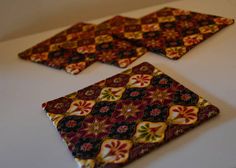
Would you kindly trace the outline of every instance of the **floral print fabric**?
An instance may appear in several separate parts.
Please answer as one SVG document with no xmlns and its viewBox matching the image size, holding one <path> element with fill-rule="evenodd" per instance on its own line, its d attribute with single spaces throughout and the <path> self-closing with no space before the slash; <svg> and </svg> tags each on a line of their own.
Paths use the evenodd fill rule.
<svg viewBox="0 0 236 168">
<path fill-rule="evenodd" d="M 182 134 L 209 119 L 216 116 L 219 112 L 218 108 L 214 106 L 204 99 L 177 82 L 149 63 L 144 62 L 126 71 L 92 85 L 66 96 L 44 103 L 43 108 L 68 146 L 80 167 L 95 168 L 104 167 L 108 168 L 121 167 L 142 156 L 146 153 Z"/>
<path fill-rule="evenodd" d="M 90 24 L 81 22 L 65 30 L 42 42 L 20 53 L 19 52 L 19 57 L 23 59 L 49 66 L 58 69 L 63 69 L 67 72 L 73 74 L 77 74 L 90 65 L 95 62 L 95 54 L 91 53 L 85 53 L 87 54 L 77 52 L 76 49 L 71 49 L 77 47 L 77 41 L 80 36 L 86 32 L 94 31 L 95 25 Z"/>
<path fill-rule="evenodd" d="M 55 68 L 59 69 L 63 69 L 67 72 L 73 74 L 77 74 L 92 64 L 97 61 L 115 65 L 119 67 L 124 68 L 140 57 L 145 54 L 147 50 L 164 55 L 171 59 L 179 59 L 195 46 L 205 40 L 225 27 L 234 23 L 234 20 L 217 16 L 198 13 L 180 9 L 170 8 L 168 7 L 142 17 L 138 19 L 119 16 L 110 19 L 98 25 L 94 25 L 85 23 L 79 23 L 60 33 L 50 38 L 23 52 L 19 53 L 20 58 L 28 60 Z M 134 85 L 136 88 L 135 80 L 140 80 L 144 77 L 143 82 L 139 87 L 148 85 L 144 79 L 149 77 L 137 76 L 133 79 Z"/>
<path fill-rule="evenodd" d="M 55 68 L 59 69 L 63 69 L 67 72 L 73 74 L 77 74 L 79 73 L 93 63 L 97 61 L 101 62 L 115 65 L 122 68 L 126 67 L 146 52 L 146 49 L 143 47 L 137 47 L 124 40 L 114 38 L 109 30 L 98 28 L 94 25 L 83 23 L 78 23 L 78 24 L 39 44 L 19 54 L 20 58 L 28 60 Z"/>
<path fill-rule="evenodd" d="M 111 28 L 114 35 L 119 38 L 128 40 L 133 42 L 137 45 L 146 47 L 149 51 L 160 54 L 164 55 L 171 59 L 178 59 L 185 54 L 195 46 L 225 27 L 234 23 L 234 20 L 217 16 L 198 13 L 190 11 L 167 7 L 137 19 L 120 16 L 117 16 L 109 20 L 102 23 L 98 26 Z"/>
</svg>

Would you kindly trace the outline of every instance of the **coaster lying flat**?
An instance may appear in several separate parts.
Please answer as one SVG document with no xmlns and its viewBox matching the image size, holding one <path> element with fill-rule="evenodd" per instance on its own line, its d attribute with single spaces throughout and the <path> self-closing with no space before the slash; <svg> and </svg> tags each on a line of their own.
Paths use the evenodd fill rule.
<svg viewBox="0 0 236 168">
<path fill-rule="evenodd" d="M 137 47 L 123 40 L 113 38 L 110 30 L 101 29 L 96 31 L 96 26 L 89 24 L 79 23 L 72 27 L 33 47 L 19 54 L 20 58 L 43 64 L 51 67 L 59 69 L 63 69 L 72 74 L 77 74 L 93 63 L 97 61 L 115 65 L 123 68 L 126 67 L 146 52 L 146 49 L 142 47 Z"/>
<path fill-rule="evenodd" d="M 147 62 L 145 62 L 126 71 L 78 91 L 63 97 L 44 103 L 43 107 L 57 129 L 78 163 L 80 167 L 96 168 L 104 167 L 108 168 L 121 167 L 141 157 L 155 148 L 175 138 L 196 126 L 211 118 L 216 116 L 219 112 L 218 108 L 212 105 L 206 100 L 199 96 L 165 74 Z"/>
<path fill-rule="evenodd" d="M 79 36 L 82 32 L 92 31 L 95 27 L 94 25 L 86 23 L 79 23 L 75 25 L 63 31 L 44 41 L 28 49 L 23 52 L 19 53 L 19 57 L 23 59 L 30 60 L 30 61 L 46 65 L 55 68 L 60 69 L 64 69 L 75 74 L 79 73 L 81 71 L 94 62 L 95 62 L 95 59 L 94 54 L 89 54 L 83 55 L 76 52 L 76 50 L 71 50 L 61 49 L 71 47 L 70 45 L 74 43 L 78 40 Z"/>
<path fill-rule="evenodd" d="M 225 27 L 229 25 L 233 24 L 234 20 L 217 16 L 198 13 L 189 11 L 166 7 L 158 11 L 145 16 L 139 19 L 130 18 L 119 16 L 117 16 L 97 26 L 104 27 L 109 27 L 113 30 L 113 34 L 122 39 L 126 39 L 135 42 L 135 44 L 140 45 L 146 47 L 150 51 L 160 54 L 164 55 L 171 59 L 178 59 L 195 46 L 206 39 Z"/>
</svg>

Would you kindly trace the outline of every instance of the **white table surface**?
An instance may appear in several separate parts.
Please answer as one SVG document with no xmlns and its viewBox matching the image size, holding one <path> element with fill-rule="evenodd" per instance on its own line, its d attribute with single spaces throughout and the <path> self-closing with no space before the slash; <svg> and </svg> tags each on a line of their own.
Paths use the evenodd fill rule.
<svg viewBox="0 0 236 168">
<path fill-rule="evenodd" d="M 19 59 L 17 53 L 27 48 L 56 33 L 61 29 L 54 30 L 21 38 L 0 43 L 0 168 L 74 168 L 77 166 L 66 146 L 61 140 L 59 135 L 49 119 L 41 109 L 41 103 L 65 95 L 113 75 L 124 70 L 116 67 L 100 63 L 96 63 L 85 70 L 77 76 L 70 75 L 64 72 Z M 179 168 L 236 168 L 236 24 L 228 27 L 195 48 L 178 61 L 173 61 L 155 54 L 149 53 L 139 59 L 130 66 L 131 67 L 145 61 L 149 61 L 174 78 L 186 86 L 207 99 L 219 107 L 221 111 L 221 115 L 151 153 L 127 166 L 127 168 L 168 168 L 172 167 Z M 126 16 L 138 17 L 166 6 L 181 8 L 212 14 L 218 15 L 235 19 L 236 13 L 236 0 L 184 0 L 125 13 Z M 105 19 L 105 18 L 93 22 L 97 23 Z"/>
</svg>

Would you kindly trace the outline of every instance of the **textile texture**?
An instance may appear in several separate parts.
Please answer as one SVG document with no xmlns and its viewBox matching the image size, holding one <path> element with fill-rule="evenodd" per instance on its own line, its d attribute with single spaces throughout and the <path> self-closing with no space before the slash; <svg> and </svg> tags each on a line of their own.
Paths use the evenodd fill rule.
<svg viewBox="0 0 236 168">
<path fill-rule="evenodd" d="M 234 23 L 234 20 L 218 16 L 211 15 L 205 14 L 184 10 L 173 8 L 167 7 L 150 14 L 149 14 L 138 19 L 119 16 L 114 17 L 102 23 L 98 26 L 102 27 L 106 27 L 111 28 L 114 35 L 122 39 L 125 39 L 133 42 L 137 45 L 146 47 L 149 51 L 159 54 L 161 54 L 171 59 L 178 59 L 180 58 L 195 46 L 205 40 L 219 31 L 225 27 Z"/>
<path fill-rule="evenodd" d="M 219 109 L 203 98 L 182 85 L 149 63 L 144 62 L 128 70 L 80 90 L 63 97 L 47 102 L 42 105 L 46 113 L 49 117 L 72 153 L 81 168 L 112 168 L 121 167 L 141 157 L 147 153 L 173 139 L 219 114 Z"/>
<path fill-rule="evenodd" d="M 126 67 L 141 56 L 145 54 L 146 50 L 163 55 L 171 59 L 179 59 L 195 46 L 202 42 L 225 27 L 234 23 L 235 20 L 217 16 L 198 13 L 190 11 L 166 7 L 153 13 L 149 14 L 138 19 L 119 16 L 110 19 L 98 25 L 94 25 L 87 23 L 79 23 L 60 33 L 18 54 L 20 58 L 28 60 L 55 68 L 64 70 L 72 74 L 77 74 L 92 64 L 97 61 L 118 66 L 122 68 Z"/>
<path fill-rule="evenodd" d="M 64 31 L 61 33 L 31 48 L 19 54 L 20 58 L 43 64 L 51 67 L 59 69 L 63 69 L 67 72 L 73 74 L 77 74 L 93 63 L 97 61 L 118 66 L 118 67 L 125 68 L 134 61 L 141 56 L 146 53 L 146 49 L 143 47 L 137 47 L 128 42 L 124 40 L 114 38 L 112 35 L 110 30 L 106 29 L 96 29 L 96 26 L 89 24 L 82 23 L 78 23 L 76 26 Z"/>
<path fill-rule="evenodd" d="M 75 74 L 81 71 L 94 62 L 95 62 L 95 58 L 94 54 L 82 54 L 78 53 L 75 49 L 68 49 L 74 47 L 72 46 L 76 44 L 76 42 L 83 32 L 88 32 L 94 30 L 95 26 L 95 25 L 90 24 L 81 22 L 76 24 L 69 28 L 40 43 L 18 54 L 20 58 L 45 65 L 48 66 L 58 69 L 64 69 Z"/>
</svg>

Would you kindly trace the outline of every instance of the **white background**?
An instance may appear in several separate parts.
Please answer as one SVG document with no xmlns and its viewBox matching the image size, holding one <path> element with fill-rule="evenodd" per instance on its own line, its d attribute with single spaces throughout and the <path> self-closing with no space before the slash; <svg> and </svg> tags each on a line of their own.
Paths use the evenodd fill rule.
<svg viewBox="0 0 236 168">
<path fill-rule="evenodd" d="M 0 0 L 0 19 L 1 23 L 0 36 L 0 40 L 6 40 L 26 35 L 32 34 L 57 28 L 64 26 L 73 24 L 80 21 L 86 21 L 90 20 L 95 19 L 109 15 L 114 15 L 118 13 L 146 7 L 163 3 L 169 2 L 175 0 Z"/>
<path fill-rule="evenodd" d="M 17 53 L 50 36 L 59 31 L 59 29 L 43 33 L 0 43 L 0 168 L 75 168 L 76 164 L 66 146 L 61 140 L 59 135 L 49 119 L 41 109 L 41 103 L 54 99 L 85 87 L 115 74 L 124 70 L 113 66 L 100 63 L 96 63 L 88 68 L 78 75 L 74 76 L 61 71 L 19 59 Z M 130 67 L 134 66 L 144 61 L 148 61 L 158 67 L 163 71 L 195 92 L 199 94 L 220 108 L 221 112 L 219 116 L 184 135 L 127 166 L 127 168 L 168 168 L 172 167 L 179 168 L 236 168 L 236 162 L 236 74 L 236 23 L 226 28 L 192 50 L 179 60 L 174 61 L 155 54 L 149 53 L 134 62 Z M 200 12 L 219 15 L 235 19 L 236 13 L 236 2 L 232 0 L 185 0 L 170 3 L 168 6 L 192 10 Z M 155 6 L 148 8 L 127 13 L 123 15 L 138 17 L 161 8 L 162 6 Z M 100 19 L 93 22 L 98 22 L 104 19 Z"/>
</svg>

